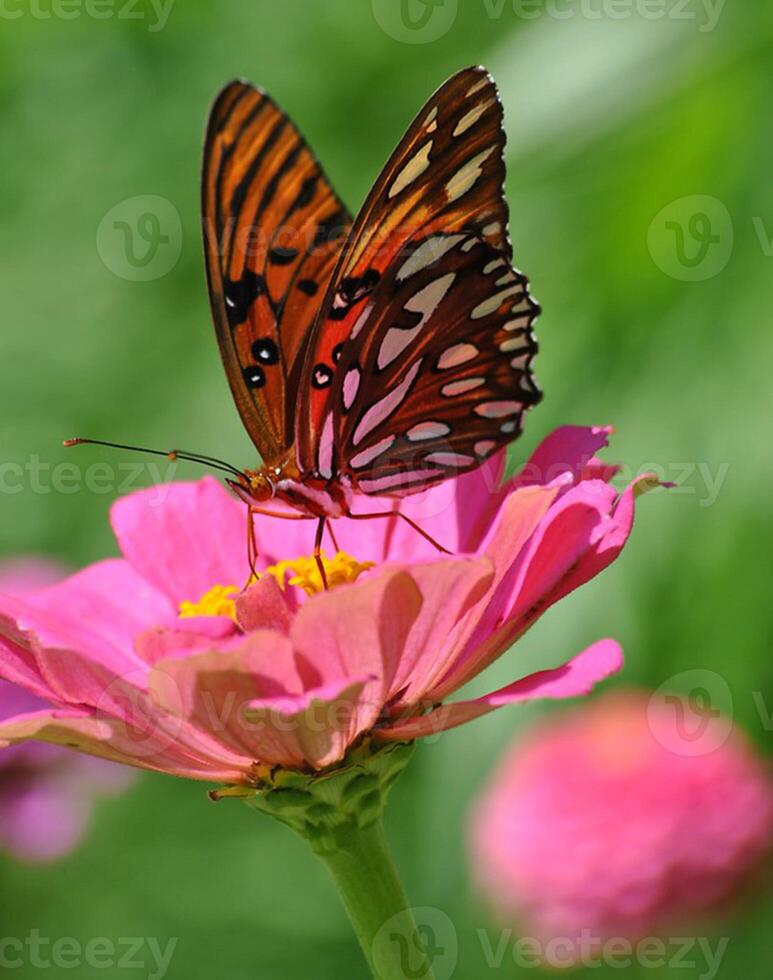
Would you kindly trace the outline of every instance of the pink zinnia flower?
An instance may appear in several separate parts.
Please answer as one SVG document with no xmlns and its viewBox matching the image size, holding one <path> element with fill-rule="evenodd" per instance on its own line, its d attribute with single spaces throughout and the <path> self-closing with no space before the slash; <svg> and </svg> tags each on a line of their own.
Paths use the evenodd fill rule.
<svg viewBox="0 0 773 980">
<path fill-rule="evenodd" d="M 132 779 L 128 771 L 100 760 L 77 755 L 58 746 L 29 743 L 0 749 L 0 848 L 20 859 L 35 862 L 55 859 L 67 854 L 80 842 L 88 827 L 95 798 L 123 790 Z M 40 559 L 26 558 L 0 563 L 0 592 L 21 596 L 50 585 L 63 577 L 65 570 L 52 562 Z M 50 705 L 13 684 L 0 681 L 0 722 L 27 713 L 50 709 Z"/>
<path fill-rule="evenodd" d="M 30 598 L 0 600 L 1 674 L 55 705 L 53 709 L 25 713 L 0 724 L 0 738 L 8 743 L 37 738 L 126 763 L 198 779 L 259 787 L 269 766 L 316 771 L 342 761 L 349 748 L 365 739 L 407 741 L 461 724 L 504 705 L 539 698 L 562 698 L 582 694 L 622 665 L 619 647 L 611 640 L 600 641 L 561 666 L 523 677 L 500 691 L 474 700 L 446 704 L 446 699 L 498 657 L 553 603 L 597 574 L 620 553 L 633 523 L 635 485 L 620 494 L 608 483 L 615 470 L 595 460 L 610 430 L 567 427 L 554 432 L 538 449 L 520 476 L 500 486 L 504 457 L 404 504 L 421 526 L 457 555 L 443 558 L 424 539 L 395 519 L 333 522 L 341 552 L 325 563 L 331 591 L 321 591 L 318 571 L 308 554 L 311 534 L 307 523 L 258 517 L 255 531 L 262 562 L 260 579 L 241 592 L 246 577 L 245 506 L 212 478 L 135 493 L 115 503 L 111 521 L 124 557 L 101 562 Z"/>
<path fill-rule="evenodd" d="M 475 805 L 471 825 L 471 862 L 474 879 L 501 921 L 518 924 L 519 931 L 541 942 L 547 962 L 555 967 L 598 954 L 602 943 L 620 937 L 634 944 L 649 935 L 688 927 L 732 897 L 769 849 L 773 827 L 773 788 L 767 768 L 757 759 L 739 733 L 731 733 L 723 716 L 707 714 L 703 723 L 710 730 L 699 753 L 679 725 L 673 702 L 643 693 L 612 693 L 539 724 L 507 753 Z M 560 943 L 560 962 L 551 962 L 550 943 Z"/>
</svg>

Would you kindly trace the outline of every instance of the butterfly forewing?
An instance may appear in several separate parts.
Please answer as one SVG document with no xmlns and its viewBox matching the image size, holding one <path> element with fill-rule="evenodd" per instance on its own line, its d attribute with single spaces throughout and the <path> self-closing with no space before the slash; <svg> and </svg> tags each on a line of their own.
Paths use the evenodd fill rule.
<svg viewBox="0 0 773 980">
<path fill-rule="evenodd" d="M 211 302 L 219 344 L 232 392 L 245 426 L 264 460 L 274 460 L 292 443 L 297 390 L 304 349 L 350 225 L 350 217 L 323 174 L 321 167 L 292 122 L 264 92 L 237 80 L 223 89 L 210 112 L 205 144 L 202 191 L 205 254 Z"/>
<path fill-rule="evenodd" d="M 343 250 L 309 342 L 296 424 L 297 453 L 302 470 L 316 468 L 320 441 L 330 437 L 327 407 L 335 367 L 349 338 L 363 328 L 376 287 L 408 242 L 454 232 L 473 232 L 507 259 L 512 255 L 507 231 L 508 213 L 502 190 L 504 178 L 502 110 L 494 80 L 483 68 L 469 68 L 448 80 L 421 110 L 383 170 L 360 213 Z M 373 399 L 381 388 L 374 382 Z"/>
</svg>

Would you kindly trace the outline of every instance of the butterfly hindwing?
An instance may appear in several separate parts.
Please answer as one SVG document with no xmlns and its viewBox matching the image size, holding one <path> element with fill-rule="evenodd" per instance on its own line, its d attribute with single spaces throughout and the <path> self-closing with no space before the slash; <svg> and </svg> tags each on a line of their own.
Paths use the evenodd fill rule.
<svg viewBox="0 0 773 980">
<path fill-rule="evenodd" d="M 299 409 L 296 422 L 296 444 L 301 470 L 315 468 L 321 439 L 330 439 L 330 428 L 324 431 L 333 376 L 347 340 L 360 326 L 379 283 L 408 242 L 456 232 L 473 233 L 509 261 L 511 253 L 507 230 L 508 212 L 502 191 L 504 179 L 502 108 L 494 81 L 483 68 L 469 68 L 452 77 L 434 94 L 417 116 L 380 175 L 359 214 L 343 250 L 309 342 L 299 394 Z"/>
<path fill-rule="evenodd" d="M 350 223 L 350 216 L 332 189 L 310 149 L 286 114 L 264 92 L 237 80 L 223 89 L 211 109 L 206 135 L 202 187 L 204 242 L 210 297 L 219 345 L 231 389 L 245 426 L 264 460 L 275 460 L 292 442 L 297 387 L 305 344 L 318 313 Z"/>
<path fill-rule="evenodd" d="M 515 270 L 503 253 L 474 234 L 432 235 L 406 244 L 372 293 L 361 328 L 344 346 L 332 388 L 330 405 L 333 454 L 323 442 L 321 465 L 348 479 L 364 493 L 405 494 L 472 468 L 520 433 L 524 411 L 541 398 L 530 368 L 537 348 L 531 327 L 540 309 L 529 293 L 527 278 Z"/>
</svg>

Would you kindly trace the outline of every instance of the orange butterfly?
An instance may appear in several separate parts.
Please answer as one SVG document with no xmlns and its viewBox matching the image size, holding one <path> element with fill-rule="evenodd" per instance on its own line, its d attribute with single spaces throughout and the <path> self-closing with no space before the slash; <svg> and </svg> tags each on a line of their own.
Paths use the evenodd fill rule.
<svg viewBox="0 0 773 980">
<path fill-rule="evenodd" d="M 267 94 L 239 80 L 225 86 L 210 113 L 204 152 L 202 204 L 209 292 L 220 350 L 237 408 L 265 465 L 227 481 L 252 508 L 273 499 L 288 505 L 297 517 L 318 517 L 317 552 L 327 519 L 350 514 L 352 493 L 402 496 L 471 469 L 522 432 L 523 412 L 542 397 L 530 369 L 537 347 L 531 330 L 540 308 L 530 296 L 526 277 L 512 267 L 504 179 L 502 109 L 495 83 L 486 70 L 476 67 L 460 71 L 442 86 L 420 112 L 381 173 L 354 223 L 295 126 Z"/>
<path fill-rule="evenodd" d="M 354 493 L 400 498 L 476 467 L 521 432 L 524 412 L 542 397 L 530 369 L 537 347 L 531 328 L 541 309 L 529 294 L 527 278 L 513 267 L 504 183 L 502 108 L 494 80 L 482 67 L 457 72 L 429 99 L 388 161 L 354 223 L 295 126 L 267 94 L 242 81 L 231 82 L 219 94 L 210 113 L 204 148 L 202 210 L 209 293 L 220 350 L 236 405 L 264 464 L 259 470 L 242 470 L 214 458 L 179 451 L 167 455 L 207 463 L 233 475 L 227 482 L 249 506 L 249 562 L 254 572 L 253 513 L 318 520 L 315 552 L 323 583 L 326 579 L 319 549 L 328 519 L 398 516 L 444 551 L 404 513 L 355 514 L 349 509 Z M 88 442 L 128 449 L 139 448 L 76 438 L 66 445 Z M 286 506 L 282 512 L 260 508 L 270 499 Z"/>
</svg>

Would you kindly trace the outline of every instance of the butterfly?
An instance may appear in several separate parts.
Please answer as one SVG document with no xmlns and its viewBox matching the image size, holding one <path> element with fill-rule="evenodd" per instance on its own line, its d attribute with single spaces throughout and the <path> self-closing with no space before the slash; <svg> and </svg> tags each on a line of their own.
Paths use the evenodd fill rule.
<svg viewBox="0 0 773 980">
<path fill-rule="evenodd" d="M 357 217 L 353 220 L 299 131 L 267 93 L 243 81 L 229 82 L 215 99 L 207 125 L 203 159 L 202 214 L 209 295 L 220 352 L 238 412 L 264 464 L 227 481 L 254 512 L 275 513 L 260 506 L 272 500 L 282 507 L 281 516 L 318 519 L 317 556 L 327 520 L 350 515 L 354 494 L 401 498 L 474 468 L 521 433 L 525 411 L 542 398 L 530 366 L 538 348 L 531 328 L 541 309 L 529 293 L 527 278 L 513 266 L 504 185 L 502 106 L 494 80 L 484 68 L 472 67 L 453 75 L 425 104 L 382 170 Z"/>
</svg>

